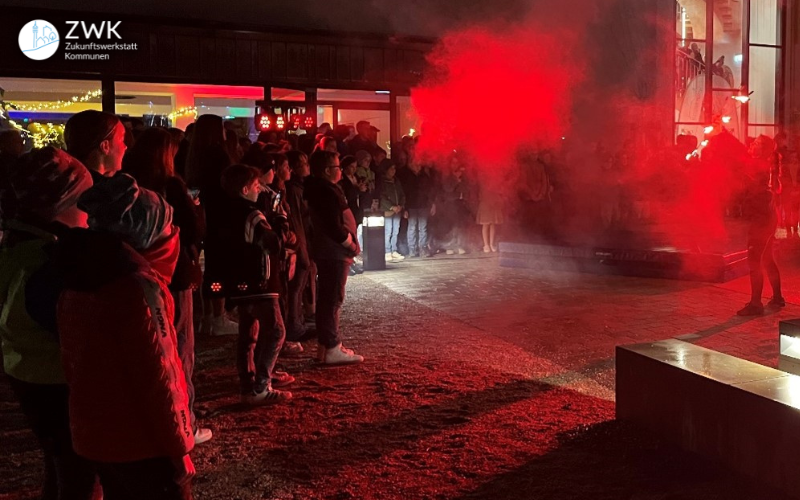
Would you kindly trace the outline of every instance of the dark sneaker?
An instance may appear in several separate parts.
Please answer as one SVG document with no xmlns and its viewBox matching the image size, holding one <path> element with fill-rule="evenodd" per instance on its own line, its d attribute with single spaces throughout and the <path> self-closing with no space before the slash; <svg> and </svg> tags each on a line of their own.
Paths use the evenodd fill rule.
<svg viewBox="0 0 800 500">
<path fill-rule="evenodd" d="M 776 308 L 781 308 L 786 306 L 786 302 L 784 298 L 782 297 L 774 297 L 768 302 L 767 306 L 769 307 Z"/>
<path fill-rule="evenodd" d="M 745 317 L 750 316 L 758 316 L 763 315 L 764 311 L 763 305 L 759 304 L 747 303 L 745 307 L 737 312 L 737 315 Z"/>
</svg>

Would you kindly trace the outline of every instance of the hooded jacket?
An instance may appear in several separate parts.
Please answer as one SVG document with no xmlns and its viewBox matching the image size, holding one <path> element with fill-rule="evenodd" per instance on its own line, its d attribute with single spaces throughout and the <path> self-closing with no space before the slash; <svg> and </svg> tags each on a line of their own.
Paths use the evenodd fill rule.
<svg viewBox="0 0 800 500">
<path fill-rule="evenodd" d="M 16 221 L 8 221 L 5 228 L 9 231 L 0 254 L 0 302 L 2 306 L 0 314 L 0 339 L 2 343 L 4 370 L 8 375 L 24 382 L 40 384 L 65 384 L 57 336 L 52 333 L 42 324 L 31 317 L 26 307 L 26 297 L 29 291 L 29 279 L 50 259 L 46 249 L 57 240 L 55 231 L 49 231 Z"/>
<path fill-rule="evenodd" d="M 64 289 L 58 302 L 57 317 L 64 371 L 70 388 L 69 405 L 73 443 L 77 454 L 94 461 L 115 463 L 135 461 L 158 457 L 179 457 L 188 453 L 194 445 L 184 373 L 178 356 L 176 334 L 173 326 L 174 304 L 167 287 L 176 263 L 179 249 L 178 236 L 175 230 L 140 253 L 113 234 L 75 228 L 62 237 L 55 258 L 55 264 L 63 279 Z"/>
<path fill-rule="evenodd" d="M 309 206 L 312 223 L 312 236 L 311 240 L 312 258 L 316 260 L 339 260 L 352 263 L 353 259 L 359 252 L 357 240 L 357 225 L 344 194 L 339 186 L 323 178 L 312 176 L 307 179 L 304 194 Z M 354 243 L 356 247 L 356 253 L 352 252 L 349 248 Z"/>
</svg>

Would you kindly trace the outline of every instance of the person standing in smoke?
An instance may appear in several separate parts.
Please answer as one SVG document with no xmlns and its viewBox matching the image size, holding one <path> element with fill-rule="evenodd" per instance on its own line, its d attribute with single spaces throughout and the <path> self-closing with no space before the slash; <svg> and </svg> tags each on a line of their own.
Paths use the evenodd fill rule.
<svg viewBox="0 0 800 500">
<path fill-rule="evenodd" d="M 748 263 L 750 268 L 751 298 L 744 308 L 736 312 L 740 316 L 755 316 L 763 314 L 764 310 L 761 299 L 763 290 L 765 269 L 773 291 L 773 297 L 766 306 L 776 308 L 785 307 L 785 301 L 782 295 L 780 275 L 773 253 L 773 246 L 778 219 L 777 208 L 777 198 L 781 191 L 780 177 L 781 173 L 780 157 L 776 152 L 775 141 L 762 134 L 751 144 L 750 151 L 752 158 L 744 200 L 745 217 L 749 220 L 748 233 Z"/>
</svg>

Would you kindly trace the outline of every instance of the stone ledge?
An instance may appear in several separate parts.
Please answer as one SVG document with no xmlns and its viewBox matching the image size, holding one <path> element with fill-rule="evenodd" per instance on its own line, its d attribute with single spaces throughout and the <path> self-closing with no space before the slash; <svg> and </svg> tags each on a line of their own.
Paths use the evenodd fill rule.
<svg viewBox="0 0 800 500">
<path fill-rule="evenodd" d="M 779 489 L 796 498 L 800 498 L 800 419 L 800 377 L 677 340 L 669 340 L 653 343 L 616 347 L 616 418 L 641 425 L 681 448 L 723 463 L 732 469 Z"/>
</svg>

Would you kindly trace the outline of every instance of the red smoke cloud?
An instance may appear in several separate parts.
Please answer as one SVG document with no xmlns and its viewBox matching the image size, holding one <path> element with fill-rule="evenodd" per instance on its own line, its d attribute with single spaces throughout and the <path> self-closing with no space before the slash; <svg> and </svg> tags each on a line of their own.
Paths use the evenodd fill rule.
<svg viewBox="0 0 800 500">
<path fill-rule="evenodd" d="M 496 183 L 508 204 L 518 200 L 519 151 L 554 149 L 559 157 L 554 174 L 561 182 L 552 196 L 554 224 L 563 240 L 573 244 L 642 248 L 665 246 L 709 252 L 723 250 L 729 237 L 724 213 L 741 187 L 732 165 L 741 162 L 741 146 L 726 144 L 722 149 L 736 151 L 737 162 L 726 159 L 685 163 L 686 152 L 674 147 L 674 20 L 660 2 L 643 0 L 583 0 L 564 2 L 540 0 L 530 16 L 514 25 L 489 24 L 446 34 L 430 56 L 426 79 L 412 91 L 412 103 L 422 122 L 418 155 L 441 166 L 456 149 L 481 182 Z M 619 197 L 610 228 L 601 214 L 608 213 L 610 197 Z M 517 218 L 525 207 L 509 207 Z"/>
<path fill-rule="evenodd" d="M 418 153 L 424 157 L 442 159 L 456 150 L 467 155 L 471 164 L 485 171 L 496 172 L 510 167 L 520 146 L 552 146 L 558 144 L 569 127 L 572 92 L 582 80 L 582 59 L 574 49 L 577 37 L 572 33 L 558 35 L 541 31 L 539 26 L 511 28 L 501 33 L 479 27 L 447 35 L 429 57 L 430 69 L 427 78 L 421 86 L 412 91 L 412 102 L 423 123 Z"/>
</svg>

